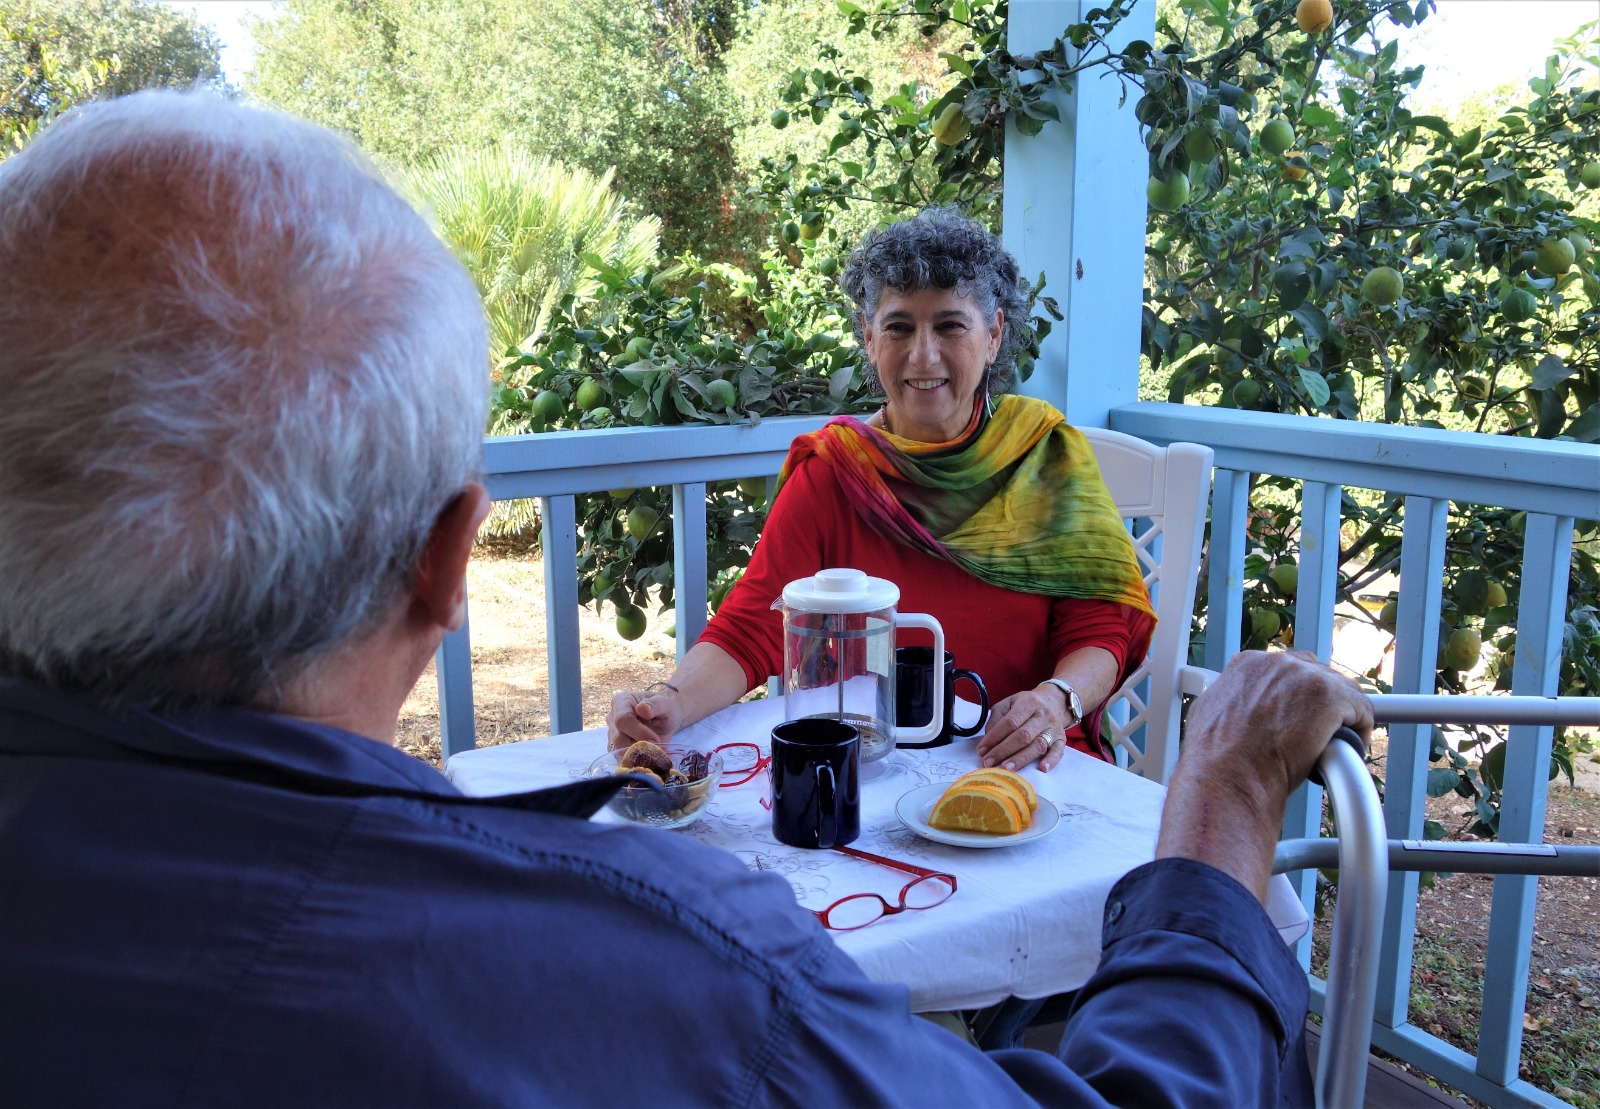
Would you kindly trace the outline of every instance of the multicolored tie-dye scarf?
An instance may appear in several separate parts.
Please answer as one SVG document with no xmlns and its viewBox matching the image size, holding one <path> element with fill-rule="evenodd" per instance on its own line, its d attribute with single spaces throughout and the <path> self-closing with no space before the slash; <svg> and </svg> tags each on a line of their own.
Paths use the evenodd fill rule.
<svg viewBox="0 0 1600 1109">
<path fill-rule="evenodd" d="M 987 420 L 979 403 L 967 430 L 950 443 L 930 444 L 905 439 L 851 417 L 840 417 L 793 442 L 779 478 L 780 485 L 803 459 L 814 455 L 830 464 L 854 505 L 875 531 L 899 543 L 958 565 L 985 582 L 1017 592 L 1124 603 L 1155 618 L 1130 537 L 1113 504 L 1087 440 L 1051 405 L 1033 398 L 1009 395 L 998 398 Z"/>
</svg>

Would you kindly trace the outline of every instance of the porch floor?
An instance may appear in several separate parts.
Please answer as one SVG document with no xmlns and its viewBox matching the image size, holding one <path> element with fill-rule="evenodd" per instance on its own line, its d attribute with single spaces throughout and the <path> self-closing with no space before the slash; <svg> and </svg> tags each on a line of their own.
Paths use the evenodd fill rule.
<svg viewBox="0 0 1600 1109">
<path fill-rule="evenodd" d="M 1418 1078 L 1376 1057 L 1369 1057 L 1365 1109 L 1437 1109 L 1442 1106 L 1465 1109 L 1465 1103 L 1449 1096 Z M 1064 1022 L 1029 1028 L 1024 1037 L 1025 1046 L 1053 1053 L 1064 1031 Z M 1315 1024 L 1308 1024 L 1307 1041 L 1310 1065 L 1314 1072 L 1320 1043 L 1320 1033 Z"/>
</svg>

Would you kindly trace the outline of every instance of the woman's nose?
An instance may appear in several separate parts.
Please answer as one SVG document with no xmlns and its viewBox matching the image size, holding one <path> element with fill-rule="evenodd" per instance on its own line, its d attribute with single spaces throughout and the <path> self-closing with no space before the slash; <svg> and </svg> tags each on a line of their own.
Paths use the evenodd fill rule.
<svg viewBox="0 0 1600 1109">
<path fill-rule="evenodd" d="M 919 329 L 912 340 L 911 359 L 914 365 L 925 366 L 935 363 L 938 359 L 938 346 L 937 339 L 931 330 Z"/>
</svg>

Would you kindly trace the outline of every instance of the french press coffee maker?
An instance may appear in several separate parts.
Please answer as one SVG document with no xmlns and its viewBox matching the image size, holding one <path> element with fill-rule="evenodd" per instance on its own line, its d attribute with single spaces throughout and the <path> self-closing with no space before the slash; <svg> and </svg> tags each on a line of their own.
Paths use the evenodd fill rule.
<svg viewBox="0 0 1600 1109">
<path fill-rule="evenodd" d="M 941 625 L 931 615 L 895 612 L 901 591 L 894 583 L 856 569 L 834 568 L 789 583 L 773 607 L 784 612 L 783 679 L 786 721 L 807 718 L 835 719 L 855 726 L 861 735 L 861 762 L 882 760 L 899 743 L 924 743 L 937 737 L 943 725 L 938 713 L 923 728 L 895 727 L 895 643 L 897 627 L 923 628 L 932 633 L 934 657 L 943 657 L 944 635 Z M 943 668 L 935 667 L 933 703 L 943 705 Z"/>
</svg>

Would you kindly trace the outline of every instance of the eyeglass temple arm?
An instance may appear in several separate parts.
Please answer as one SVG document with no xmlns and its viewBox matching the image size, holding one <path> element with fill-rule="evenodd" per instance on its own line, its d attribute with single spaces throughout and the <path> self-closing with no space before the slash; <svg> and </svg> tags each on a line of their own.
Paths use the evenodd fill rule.
<svg viewBox="0 0 1600 1109">
<path fill-rule="evenodd" d="M 937 877 L 954 879 L 953 875 L 927 869 L 908 863 L 890 859 L 843 845 L 834 845 L 833 850 L 858 858 L 883 865 L 922 877 Z"/>
</svg>

